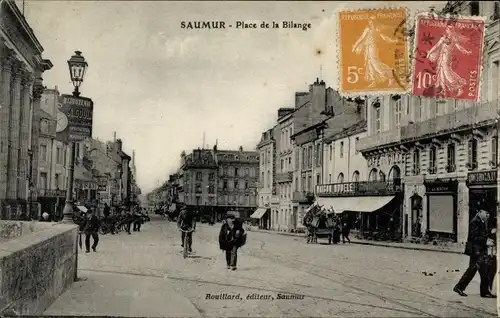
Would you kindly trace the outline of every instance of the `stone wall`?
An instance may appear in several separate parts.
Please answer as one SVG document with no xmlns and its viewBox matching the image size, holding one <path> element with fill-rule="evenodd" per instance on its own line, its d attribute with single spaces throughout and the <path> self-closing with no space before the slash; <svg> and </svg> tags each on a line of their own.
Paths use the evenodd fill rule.
<svg viewBox="0 0 500 318">
<path fill-rule="evenodd" d="M 0 221 L 0 232 L 7 237 L 10 232 L 10 239 L 0 244 L 0 315 L 16 316 L 21 315 L 40 315 L 73 283 L 77 269 L 77 226 L 64 224 L 40 222 L 22 222 Z"/>
</svg>

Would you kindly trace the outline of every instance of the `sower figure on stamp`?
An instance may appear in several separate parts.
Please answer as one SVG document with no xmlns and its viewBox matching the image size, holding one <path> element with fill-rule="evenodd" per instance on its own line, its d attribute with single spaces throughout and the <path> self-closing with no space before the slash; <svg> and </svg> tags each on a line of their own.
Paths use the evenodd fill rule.
<svg viewBox="0 0 500 318">
<path fill-rule="evenodd" d="M 233 271 L 237 269 L 237 250 L 246 243 L 246 234 L 243 228 L 242 222 L 238 219 L 236 219 L 234 215 L 228 214 L 226 218 L 225 222 L 223 222 L 219 236 L 219 241 L 220 249 L 225 251 L 227 269 L 232 269 Z"/>
<path fill-rule="evenodd" d="M 98 232 L 100 224 L 100 220 L 98 218 L 94 213 L 93 209 L 88 209 L 86 217 L 82 227 L 85 234 L 85 241 L 86 253 L 90 253 L 90 239 L 92 236 L 93 240 L 92 250 L 95 252 L 99 241 L 99 237 Z"/>
<path fill-rule="evenodd" d="M 464 253 L 470 257 L 468 268 L 453 289 L 457 293 L 461 296 L 467 296 L 465 290 L 476 274 L 479 270 L 480 278 L 480 293 L 482 298 L 497 298 L 489 291 L 489 282 L 487 268 L 487 247 L 488 243 L 492 244 L 491 240 L 489 240 L 490 233 L 488 226 L 489 212 L 484 209 L 480 209 L 476 216 L 471 220 L 469 227 L 469 232 L 465 250 Z"/>
</svg>

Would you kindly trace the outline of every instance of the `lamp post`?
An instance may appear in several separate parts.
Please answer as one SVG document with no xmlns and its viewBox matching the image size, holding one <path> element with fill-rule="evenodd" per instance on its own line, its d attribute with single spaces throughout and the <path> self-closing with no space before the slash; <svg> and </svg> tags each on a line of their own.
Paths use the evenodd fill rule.
<svg viewBox="0 0 500 318">
<path fill-rule="evenodd" d="M 63 223 L 73 223 L 73 191 L 74 173 L 75 161 L 76 143 L 71 141 L 71 149 L 69 161 L 68 174 L 68 183 L 66 195 L 66 199 L 64 208 L 63 213 Z M 83 82 L 86 69 L 88 65 L 80 51 L 75 51 L 75 55 L 72 56 L 68 62 L 69 69 L 70 73 L 70 77 L 74 87 L 73 96 L 78 98 L 80 95 L 79 88 Z"/>
</svg>

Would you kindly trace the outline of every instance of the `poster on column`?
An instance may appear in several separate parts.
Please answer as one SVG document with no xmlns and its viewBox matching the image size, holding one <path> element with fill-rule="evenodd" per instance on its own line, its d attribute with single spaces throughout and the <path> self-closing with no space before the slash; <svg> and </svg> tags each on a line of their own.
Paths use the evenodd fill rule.
<svg viewBox="0 0 500 318">
<path fill-rule="evenodd" d="M 61 95 L 60 100 L 60 105 L 57 114 L 56 139 L 65 142 L 79 142 L 92 137 L 93 111 L 93 102 L 90 98 L 82 97 L 77 97 L 70 95 Z"/>
</svg>

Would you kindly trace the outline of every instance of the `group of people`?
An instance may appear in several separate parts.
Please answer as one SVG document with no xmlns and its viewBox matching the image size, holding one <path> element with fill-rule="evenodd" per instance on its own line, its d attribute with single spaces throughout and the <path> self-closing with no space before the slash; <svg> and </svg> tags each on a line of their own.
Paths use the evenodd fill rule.
<svg viewBox="0 0 500 318">
<path fill-rule="evenodd" d="M 454 286 L 453 290 L 461 296 L 466 297 L 465 290 L 474 277 L 477 272 L 479 272 L 480 278 L 480 296 L 484 298 L 494 298 L 498 297 L 493 292 L 493 285 L 496 273 L 497 266 L 496 261 L 496 226 L 489 227 L 490 213 L 485 209 L 480 209 L 478 213 L 473 217 L 470 223 L 468 237 L 464 253 L 469 256 L 469 265 L 458 283 Z"/>
<path fill-rule="evenodd" d="M 236 270 L 237 268 L 237 252 L 239 248 L 246 244 L 246 233 L 243 227 L 242 221 L 231 214 L 227 214 L 223 221 L 219 235 L 219 246 L 221 250 L 225 252 L 225 257 L 227 269 Z M 188 252 L 192 254 L 192 234 L 196 228 L 196 223 L 197 213 L 193 211 L 189 211 L 183 206 L 177 219 L 177 225 L 181 232 L 181 239 L 183 249 L 185 244 L 187 244 Z"/>
<path fill-rule="evenodd" d="M 320 228 L 327 228 L 332 230 L 333 236 L 330 240 L 335 244 L 339 243 L 342 239 L 343 244 L 351 242 L 349 237 L 352 226 L 351 222 L 346 214 L 338 214 L 326 209 L 321 206 L 315 206 L 305 214 L 303 221 L 303 224 L 307 230 L 308 239 L 315 233 L 315 229 Z"/>
<path fill-rule="evenodd" d="M 143 221 L 140 215 L 140 207 L 135 207 L 132 212 L 129 208 L 124 215 L 118 215 L 111 216 L 111 208 L 105 203 L 103 211 L 103 219 L 100 219 L 96 214 L 94 208 L 90 208 L 79 218 L 75 221 L 79 226 L 79 230 L 80 234 L 85 234 L 85 249 L 86 253 L 90 253 L 90 250 L 96 252 L 99 241 L 99 229 L 105 224 L 110 227 L 110 232 L 115 235 L 116 231 L 116 222 L 113 221 L 113 218 L 122 217 L 124 222 L 120 223 L 120 226 L 124 226 L 127 233 L 131 235 L 130 229 L 133 223 L 133 231 L 139 232 Z M 92 246 L 89 244 L 92 237 L 93 242 Z"/>
</svg>

